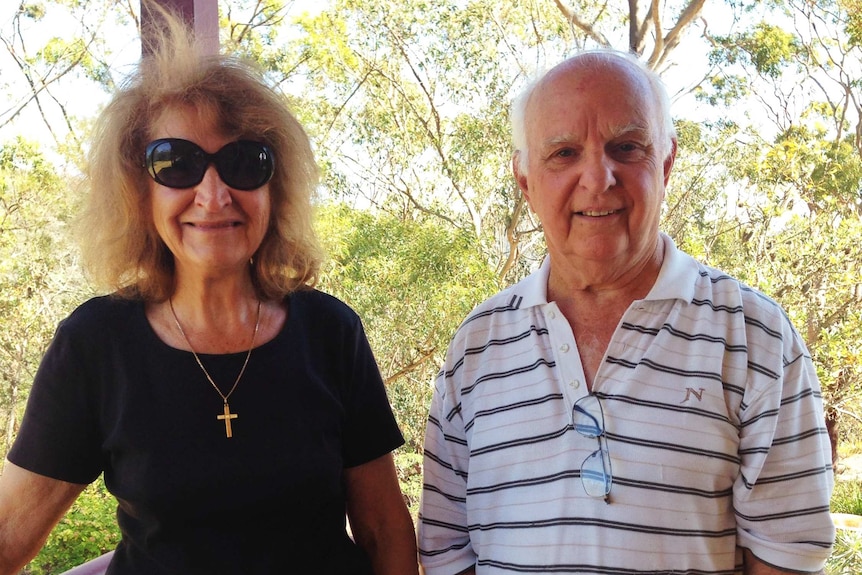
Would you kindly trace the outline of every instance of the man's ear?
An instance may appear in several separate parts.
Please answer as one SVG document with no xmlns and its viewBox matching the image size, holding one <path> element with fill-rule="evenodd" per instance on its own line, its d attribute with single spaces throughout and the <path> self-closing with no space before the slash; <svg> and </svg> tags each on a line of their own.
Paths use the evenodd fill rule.
<svg viewBox="0 0 862 575">
<path fill-rule="evenodd" d="M 670 177 L 671 172 L 675 161 L 675 157 L 677 152 L 677 139 L 672 137 L 671 144 L 671 148 L 670 152 L 666 158 L 665 158 L 663 166 L 664 182 L 665 188 L 668 185 Z"/>
<path fill-rule="evenodd" d="M 530 201 L 530 196 L 526 174 L 521 171 L 521 154 L 520 150 L 516 150 L 512 156 L 512 169 L 515 181 L 529 203 Z"/>
</svg>

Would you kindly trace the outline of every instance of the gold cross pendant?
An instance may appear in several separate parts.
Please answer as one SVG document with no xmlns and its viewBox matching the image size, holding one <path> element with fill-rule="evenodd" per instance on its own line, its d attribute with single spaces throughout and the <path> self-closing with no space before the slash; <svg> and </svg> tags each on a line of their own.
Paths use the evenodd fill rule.
<svg viewBox="0 0 862 575">
<path fill-rule="evenodd" d="M 231 439 L 232 435 L 232 431 L 231 420 L 236 419 L 238 415 L 230 412 L 229 404 L 226 401 L 224 404 L 224 411 L 223 415 L 216 416 L 218 420 L 224 420 L 225 426 L 226 437 Z"/>
</svg>

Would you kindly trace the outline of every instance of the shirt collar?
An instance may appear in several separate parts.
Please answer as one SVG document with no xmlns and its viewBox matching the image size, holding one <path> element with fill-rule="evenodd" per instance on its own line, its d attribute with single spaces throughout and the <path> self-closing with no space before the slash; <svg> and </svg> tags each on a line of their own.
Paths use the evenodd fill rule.
<svg viewBox="0 0 862 575">
<path fill-rule="evenodd" d="M 679 299 L 690 303 L 693 298 L 696 280 L 699 274 L 697 263 L 692 257 L 678 249 L 671 237 L 661 231 L 659 240 L 663 242 L 664 255 L 661 269 L 654 285 L 644 299 L 654 301 L 672 299 Z M 547 304 L 547 290 L 550 272 L 550 257 L 546 255 L 540 267 L 516 285 L 517 292 L 523 297 L 521 304 L 522 308 Z"/>
<path fill-rule="evenodd" d="M 698 264 L 692 257 L 677 248 L 671 237 L 664 233 L 660 233 L 660 238 L 664 246 L 664 255 L 661 269 L 655 283 L 644 300 L 658 300 L 679 299 L 689 303 L 692 301 L 699 272 Z"/>
</svg>

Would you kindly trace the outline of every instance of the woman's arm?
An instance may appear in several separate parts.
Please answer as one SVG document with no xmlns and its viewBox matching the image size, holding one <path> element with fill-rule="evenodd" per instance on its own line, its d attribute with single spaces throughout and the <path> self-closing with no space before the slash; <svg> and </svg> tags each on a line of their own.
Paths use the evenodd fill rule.
<svg viewBox="0 0 862 575">
<path fill-rule="evenodd" d="M 6 461 L 0 480 L 0 575 L 16 575 L 40 550 L 51 531 L 86 486 L 57 480 L 31 472 Z"/>
<path fill-rule="evenodd" d="M 348 515 L 354 538 L 370 557 L 376 575 L 416 575 L 418 571 L 417 551 L 414 526 L 400 490 L 392 455 L 387 454 L 367 463 L 345 470 Z"/>
</svg>

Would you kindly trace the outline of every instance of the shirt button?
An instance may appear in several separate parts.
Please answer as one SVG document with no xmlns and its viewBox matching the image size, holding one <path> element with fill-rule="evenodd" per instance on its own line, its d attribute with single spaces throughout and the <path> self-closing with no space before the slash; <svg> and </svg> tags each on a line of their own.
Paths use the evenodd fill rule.
<svg viewBox="0 0 862 575">
<path fill-rule="evenodd" d="M 580 385 L 580 382 L 577 380 L 571 380 L 569 383 L 570 387 L 571 387 L 574 389 L 578 389 Z"/>
<path fill-rule="evenodd" d="M 559 349 L 560 349 L 561 352 L 565 353 L 569 351 L 569 349 L 570 349 L 568 344 L 562 344 Z"/>
<path fill-rule="evenodd" d="M 553 320 L 556 318 L 556 315 L 554 311 L 550 311 L 549 314 L 549 318 Z"/>
</svg>

